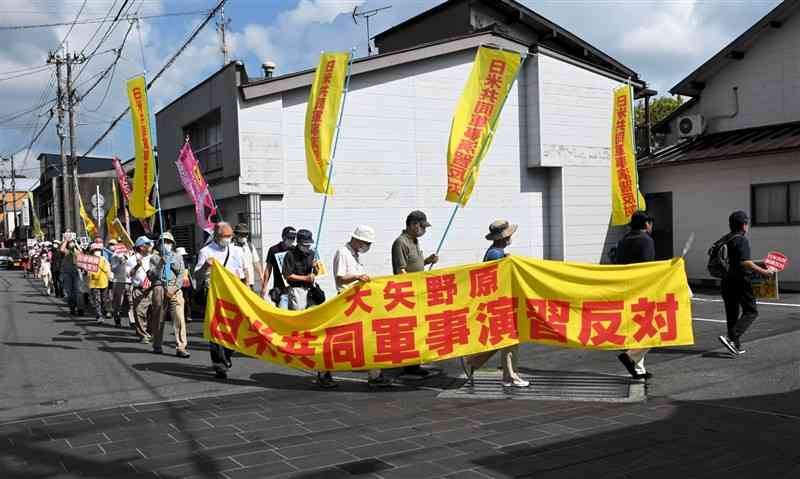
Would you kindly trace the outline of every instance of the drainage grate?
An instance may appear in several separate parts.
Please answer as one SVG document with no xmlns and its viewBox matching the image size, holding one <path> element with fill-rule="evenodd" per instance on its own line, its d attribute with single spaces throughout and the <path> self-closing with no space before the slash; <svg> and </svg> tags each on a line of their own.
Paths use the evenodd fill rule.
<svg viewBox="0 0 800 479">
<path fill-rule="evenodd" d="M 468 381 L 460 388 L 442 392 L 438 397 L 451 399 L 456 398 L 546 400 L 617 402 L 638 402 L 646 398 L 644 382 L 613 375 L 556 371 L 531 371 L 527 374 L 522 374 L 523 378 L 530 381 L 531 385 L 526 388 L 503 388 L 501 372 L 489 370 L 481 370 L 474 373 L 474 385 Z"/>
</svg>

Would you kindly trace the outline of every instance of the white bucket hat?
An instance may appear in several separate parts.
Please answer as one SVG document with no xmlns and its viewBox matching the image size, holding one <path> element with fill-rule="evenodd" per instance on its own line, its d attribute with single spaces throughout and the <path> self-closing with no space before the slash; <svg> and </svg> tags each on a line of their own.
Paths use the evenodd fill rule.
<svg viewBox="0 0 800 479">
<path fill-rule="evenodd" d="M 368 243 L 374 243 L 375 239 L 375 233 L 374 229 L 368 226 L 364 225 L 358 225 L 352 235 L 352 238 Z"/>
</svg>

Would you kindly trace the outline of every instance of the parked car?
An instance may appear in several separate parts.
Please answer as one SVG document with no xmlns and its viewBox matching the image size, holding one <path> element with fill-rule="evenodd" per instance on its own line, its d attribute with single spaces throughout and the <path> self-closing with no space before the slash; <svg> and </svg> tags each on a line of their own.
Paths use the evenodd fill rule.
<svg viewBox="0 0 800 479">
<path fill-rule="evenodd" d="M 0 267 L 8 269 L 19 269 L 21 266 L 22 259 L 19 251 L 15 248 L 0 248 Z"/>
</svg>

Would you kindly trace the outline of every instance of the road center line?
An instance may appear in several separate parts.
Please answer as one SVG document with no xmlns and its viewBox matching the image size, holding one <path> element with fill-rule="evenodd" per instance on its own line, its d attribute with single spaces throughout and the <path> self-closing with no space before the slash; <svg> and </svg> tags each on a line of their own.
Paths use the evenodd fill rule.
<svg viewBox="0 0 800 479">
<path fill-rule="evenodd" d="M 709 322 L 720 323 L 726 323 L 726 320 L 711 319 L 703 318 L 692 318 L 694 322 L 695 321 Z"/>
</svg>

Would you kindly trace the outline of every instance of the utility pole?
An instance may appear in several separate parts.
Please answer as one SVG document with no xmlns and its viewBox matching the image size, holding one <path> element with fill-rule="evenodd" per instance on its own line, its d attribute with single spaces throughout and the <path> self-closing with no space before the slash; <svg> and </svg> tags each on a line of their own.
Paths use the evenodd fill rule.
<svg viewBox="0 0 800 479">
<path fill-rule="evenodd" d="M 2 185 L 2 193 L 3 203 L 2 207 L 3 219 L 3 234 L 4 240 L 8 240 L 8 218 L 6 214 L 7 208 L 6 210 L 6 205 L 7 201 L 6 194 L 5 177 L 0 175 L 0 182 Z"/>
<path fill-rule="evenodd" d="M 15 179 L 14 156 L 13 154 L 10 158 L 11 168 L 11 178 L 12 200 L 12 211 L 14 222 L 14 235 L 15 239 L 17 239 L 19 227 L 18 226 L 17 215 L 16 198 Z"/>
<path fill-rule="evenodd" d="M 226 66 L 228 63 L 228 58 L 229 52 L 226 39 L 226 28 L 231 24 L 231 19 L 225 19 L 224 5 L 220 11 L 220 21 L 217 22 L 217 29 L 220 33 L 221 37 L 221 52 L 223 56 L 223 66 Z"/>
<path fill-rule="evenodd" d="M 65 62 L 65 58 L 61 56 L 58 52 L 50 52 L 48 59 L 48 63 L 56 65 L 57 87 L 57 108 L 58 116 L 57 132 L 59 139 L 59 145 L 61 168 L 61 191 L 63 210 L 56 208 L 54 212 L 55 232 L 55 238 L 58 239 L 62 237 L 62 233 L 68 229 L 72 229 L 72 217 L 70 196 L 69 189 L 69 171 L 64 144 L 65 140 L 64 125 L 64 94 L 62 86 L 62 66 Z M 55 188 L 53 193 L 54 199 L 58 197 L 59 192 Z M 60 182 L 56 181 L 52 183 L 54 187 Z M 54 200 L 54 204 L 59 203 Z"/>
<path fill-rule="evenodd" d="M 79 171 L 76 154 L 76 142 L 75 107 L 77 103 L 72 75 L 72 68 L 73 64 L 79 64 L 85 62 L 85 57 L 82 55 L 66 53 L 67 101 L 69 127 L 70 157 L 69 165 L 72 171 L 73 185 L 74 190 L 72 201 L 73 224 L 75 225 L 74 231 L 78 233 L 80 222 L 79 209 L 80 211 L 78 179 Z"/>
</svg>

